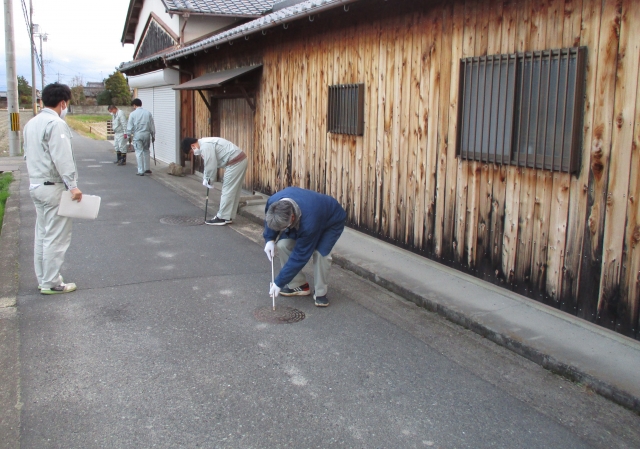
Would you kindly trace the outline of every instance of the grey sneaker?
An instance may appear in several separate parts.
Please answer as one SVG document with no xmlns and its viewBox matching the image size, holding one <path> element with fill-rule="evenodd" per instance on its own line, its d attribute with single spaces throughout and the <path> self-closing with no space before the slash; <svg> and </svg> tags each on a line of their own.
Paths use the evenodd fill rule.
<svg viewBox="0 0 640 449">
<path fill-rule="evenodd" d="M 41 288 L 40 293 L 44 295 L 48 295 L 59 294 L 67 293 L 75 291 L 77 288 L 75 283 L 63 283 L 55 287 L 49 288 Z"/>
<path fill-rule="evenodd" d="M 229 221 L 219 218 L 217 216 L 212 219 L 205 221 L 205 224 L 209 225 L 220 226 L 225 225 L 231 222 L 229 219 Z"/>
<path fill-rule="evenodd" d="M 325 294 L 325 296 L 315 296 L 314 294 L 315 306 L 320 307 L 326 307 L 330 304 L 329 303 L 328 299 Z"/>
</svg>

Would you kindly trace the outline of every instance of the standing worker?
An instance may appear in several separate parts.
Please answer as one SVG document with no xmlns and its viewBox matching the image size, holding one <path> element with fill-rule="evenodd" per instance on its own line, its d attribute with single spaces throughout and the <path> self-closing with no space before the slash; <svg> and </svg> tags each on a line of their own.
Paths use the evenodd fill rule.
<svg viewBox="0 0 640 449">
<path fill-rule="evenodd" d="M 329 257 L 332 249 L 344 230 L 346 213 L 338 201 L 327 195 L 296 187 L 288 187 L 271 196 L 266 205 L 265 229 L 263 235 L 266 243 L 264 251 L 271 262 L 275 254 L 276 245 L 282 268 L 280 272 L 271 286 L 269 295 L 298 296 L 310 295 L 310 287 L 302 270 L 313 255 L 314 273 L 314 300 L 317 307 L 325 307 L 329 305 L 327 294 L 329 272 L 331 261 Z"/>
<path fill-rule="evenodd" d="M 34 253 L 34 266 L 41 294 L 59 294 L 75 291 L 77 286 L 73 283 L 64 283 L 60 271 L 67 250 L 70 244 L 72 223 L 71 219 L 57 214 L 61 198 L 67 188 L 70 192 L 72 200 L 81 201 L 82 193 L 77 186 L 77 170 L 74 158 L 71 141 L 72 136 L 71 131 L 64 120 L 71 95 L 70 88 L 65 84 L 54 83 L 46 86 L 41 93 L 44 106 L 41 112 L 28 122 L 24 129 L 24 150 L 30 182 L 30 195 L 35 205 L 37 217 L 35 230 Z"/>
<path fill-rule="evenodd" d="M 142 101 L 136 97 L 131 103 L 135 110 L 129 116 L 126 133 L 132 140 L 136 155 L 138 169 L 137 176 L 144 176 L 144 174 L 151 174 L 150 165 L 150 144 L 155 141 L 155 127 L 153 118 L 150 112 L 142 108 Z"/>
<path fill-rule="evenodd" d="M 211 188 L 211 184 L 217 177 L 217 168 L 225 168 L 219 211 L 214 218 L 206 221 L 207 225 L 224 225 L 232 223 L 236 215 L 241 194 L 241 190 L 248 163 L 246 153 L 231 142 L 219 137 L 211 137 L 199 139 L 188 137 L 183 139 L 181 146 L 184 153 L 189 154 L 192 150 L 194 155 L 202 155 L 204 162 L 204 170 L 203 183 L 207 188 Z"/>
<path fill-rule="evenodd" d="M 127 120 L 123 111 L 118 109 L 115 105 L 109 105 L 108 110 L 112 116 L 112 129 L 114 133 L 114 144 L 117 156 L 116 164 L 121 166 L 126 165 L 127 147 L 127 136 L 126 132 L 127 124 Z"/>
</svg>

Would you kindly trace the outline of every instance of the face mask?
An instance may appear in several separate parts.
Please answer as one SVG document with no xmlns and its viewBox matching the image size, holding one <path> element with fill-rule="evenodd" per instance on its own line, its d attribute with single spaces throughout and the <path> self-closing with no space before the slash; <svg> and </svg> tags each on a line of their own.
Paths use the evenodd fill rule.
<svg viewBox="0 0 640 449">
<path fill-rule="evenodd" d="M 196 156 L 200 156 L 201 154 L 201 150 L 200 148 L 192 147 L 193 151 L 193 154 Z"/>
<path fill-rule="evenodd" d="M 65 102 L 65 107 L 61 110 L 60 117 L 62 119 L 64 119 L 66 115 L 68 110 L 67 109 L 67 105 Z"/>
</svg>

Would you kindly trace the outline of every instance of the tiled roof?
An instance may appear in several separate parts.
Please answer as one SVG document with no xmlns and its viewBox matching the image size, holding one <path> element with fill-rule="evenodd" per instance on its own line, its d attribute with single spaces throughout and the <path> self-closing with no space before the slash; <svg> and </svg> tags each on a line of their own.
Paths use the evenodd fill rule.
<svg viewBox="0 0 640 449">
<path fill-rule="evenodd" d="M 118 70 L 124 73 L 132 69 L 151 63 L 157 63 L 162 61 L 164 54 L 158 54 L 139 60 L 135 60 L 123 63 L 122 62 L 118 68 Z"/>
<path fill-rule="evenodd" d="M 162 0 L 168 13 L 187 12 L 210 15 L 226 15 L 238 17 L 255 17 L 260 16 L 271 10 L 274 4 L 280 0 Z"/>
<path fill-rule="evenodd" d="M 165 55 L 166 60 L 172 60 L 227 42 L 279 25 L 294 21 L 302 18 L 357 1 L 358 0 L 308 0 L 271 13 L 224 32 L 203 40 L 192 45 L 172 51 Z"/>
</svg>

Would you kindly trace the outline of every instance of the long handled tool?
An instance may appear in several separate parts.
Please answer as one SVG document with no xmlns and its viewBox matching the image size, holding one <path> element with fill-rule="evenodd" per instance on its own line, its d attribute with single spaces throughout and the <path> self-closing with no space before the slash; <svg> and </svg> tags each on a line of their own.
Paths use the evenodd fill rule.
<svg viewBox="0 0 640 449">
<path fill-rule="evenodd" d="M 272 286 L 274 283 L 274 266 L 273 261 L 274 257 L 271 258 L 272 277 Z M 272 296 L 273 309 L 275 312 L 275 296 L 274 294 L 270 295 Z"/>
<path fill-rule="evenodd" d="M 206 223 L 207 217 L 208 202 L 209 198 L 209 187 L 207 187 L 206 201 L 205 204 L 205 215 L 204 220 Z"/>
<path fill-rule="evenodd" d="M 157 165 L 155 151 L 155 142 L 153 139 L 152 142 L 153 152 L 154 166 Z"/>
</svg>

